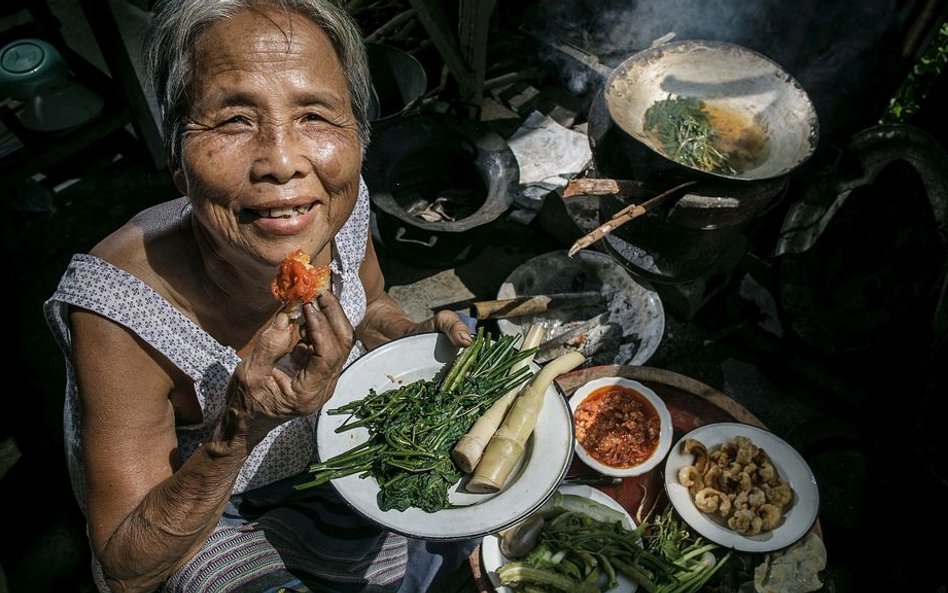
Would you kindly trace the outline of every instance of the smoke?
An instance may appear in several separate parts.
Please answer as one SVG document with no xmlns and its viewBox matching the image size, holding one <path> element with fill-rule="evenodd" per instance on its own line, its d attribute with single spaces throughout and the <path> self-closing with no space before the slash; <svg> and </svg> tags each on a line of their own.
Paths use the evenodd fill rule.
<svg viewBox="0 0 948 593">
<path fill-rule="evenodd" d="M 898 84 L 901 66 L 899 28 L 899 15 L 892 2 L 876 0 L 872 2 L 847 3 L 835 2 L 820 6 L 819 12 L 800 35 L 802 43 L 797 47 L 785 47 L 786 59 L 791 66 L 791 72 L 810 95 L 819 114 L 824 137 L 829 141 L 837 139 L 843 140 L 863 127 L 877 122 Z"/>
<path fill-rule="evenodd" d="M 599 56 L 624 56 L 648 47 L 656 40 L 670 33 L 679 39 L 710 39 L 742 44 L 754 40 L 765 40 L 781 35 L 780 18 L 799 16 L 799 6 L 773 0 L 746 2 L 739 0 L 649 0 L 634 2 L 615 0 L 591 1 L 575 0 L 541 0 L 536 7 L 530 25 L 548 37 L 561 38 L 565 35 L 569 42 Z"/>
<path fill-rule="evenodd" d="M 782 0 L 639 0 L 538 0 L 525 22 L 534 35 L 551 43 L 567 44 L 594 55 L 609 69 L 664 36 L 673 36 L 674 40 L 703 39 L 730 42 L 753 49 L 780 64 L 806 89 L 816 107 L 825 136 L 832 137 L 838 130 L 850 133 L 888 98 L 884 97 L 873 103 L 866 98 L 879 95 L 880 81 L 894 74 L 899 62 L 899 50 L 895 34 L 901 24 L 896 0 L 801 0 L 793 3 Z M 574 92 L 584 92 L 604 79 L 581 62 L 564 57 L 562 52 L 552 50 L 543 57 L 555 63 L 567 87 Z"/>
</svg>

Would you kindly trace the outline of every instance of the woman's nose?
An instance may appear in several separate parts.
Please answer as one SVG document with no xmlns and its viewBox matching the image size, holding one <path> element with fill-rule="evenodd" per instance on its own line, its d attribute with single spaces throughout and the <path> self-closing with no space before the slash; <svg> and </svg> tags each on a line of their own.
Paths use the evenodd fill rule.
<svg viewBox="0 0 948 593">
<path fill-rule="evenodd" d="M 268 179 L 280 183 L 285 183 L 296 177 L 305 175 L 311 165 L 305 151 L 298 132 L 292 129 L 292 125 L 282 125 L 272 124 L 260 133 L 257 139 L 258 148 L 252 169 L 252 176 L 259 181 Z"/>
</svg>

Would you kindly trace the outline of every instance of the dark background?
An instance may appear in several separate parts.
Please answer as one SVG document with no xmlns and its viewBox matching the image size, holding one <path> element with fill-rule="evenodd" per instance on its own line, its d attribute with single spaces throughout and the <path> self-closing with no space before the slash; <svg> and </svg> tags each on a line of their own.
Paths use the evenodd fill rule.
<svg viewBox="0 0 948 593">
<path fill-rule="evenodd" d="M 565 90 L 579 121 L 597 87 L 587 72 L 536 42 L 536 36 L 568 42 L 612 65 L 671 30 L 681 39 L 700 38 L 730 41 L 758 50 L 784 66 L 811 94 L 821 120 L 821 142 L 816 156 L 792 179 L 796 190 L 759 225 L 745 266 L 764 266 L 763 278 L 776 278 L 781 265 L 810 274 L 835 266 L 855 281 L 875 280 L 882 288 L 878 301 L 853 307 L 853 313 L 894 313 L 915 308 L 909 327 L 894 327 L 888 320 L 869 332 L 839 325 L 835 334 L 789 333 L 776 339 L 745 322 L 749 311 L 734 297 L 740 287 L 732 286 L 691 319 L 680 319 L 681 330 L 722 337 L 720 345 L 769 365 L 790 368 L 806 378 L 831 412 L 812 440 L 808 459 L 824 480 L 824 527 L 835 539 L 831 559 L 843 557 L 854 566 L 874 567 L 873 575 L 842 573 L 833 586 L 840 592 L 873 582 L 884 590 L 945 591 L 938 558 L 920 537 L 944 535 L 946 478 L 941 428 L 942 399 L 948 391 L 944 328 L 930 313 L 946 271 L 946 237 L 911 172 L 897 169 L 872 188 L 863 189 L 861 203 L 875 205 L 843 216 L 831 239 L 805 256 L 781 262 L 772 256 L 775 237 L 788 207 L 835 161 L 851 135 L 877 123 L 911 71 L 926 54 L 945 15 L 945 2 L 804 2 L 674 1 L 631 2 L 593 1 L 501 2 L 495 9 L 487 60 L 489 77 L 527 66 L 542 66 L 546 74 L 528 82 L 537 88 Z M 87 78 L 114 99 L 116 122 L 78 139 L 61 135 L 36 139 L 40 157 L 1 170 L 4 192 L 0 240 L 5 258 L 7 289 L 0 292 L 9 330 L 4 365 L 9 386 L 0 420 L 1 451 L 10 461 L 0 479 L 0 508 L 8 513 L 7 535 L 0 543 L 0 561 L 10 591 L 91 591 L 82 520 L 72 499 L 62 453 L 63 364 L 40 312 L 73 252 L 84 252 L 143 207 L 177 196 L 165 169 L 158 167 L 114 81 Z M 946 78 L 921 79 L 925 93 L 904 121 L 925 131 L 945 147 Z M 455 90 L 424 30 L 416 24 L 387 41 L 410 51 L 425 65 L 438 99 L 449 100 Z M 558 242 L 537 221 L 522 227 L 503 219 L 483 231 L 485 240 L 557 248 Z M 407 2 L 351 2 L 367 34 L 410 6 Z M 418 277 L 449 267 L 398 260 L 382 251 L 383 266 L 388 270 L 411 268 Z M 697 353 L 651 361 L 698 372 Z M 933 271 L 928 283 L 916 287 L 911 280 L 918 269 Z M 721 389 L 724 385 L 719 368 L 700 378 Z M 838 348 L 839 341 L 859 337 L 856 347 Z M 814 312 L 813 322 L 831 322 L 826 313 Z M 57 192 L 63 180 L 79 180 Z M 827 299 L 842 296 L 827 288 Z M 457 7 L 443 3 L 450 15 Z"/>
</svg>

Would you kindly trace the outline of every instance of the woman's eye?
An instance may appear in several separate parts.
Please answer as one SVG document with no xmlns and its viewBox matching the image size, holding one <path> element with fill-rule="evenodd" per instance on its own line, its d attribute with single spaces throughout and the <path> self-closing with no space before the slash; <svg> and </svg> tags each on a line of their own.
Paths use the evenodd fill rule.
<svg viewBox="0 0 948 593">
<path fill-rule="evenodd" d="M 308 122 L 317 122 L 324 121 L 323 117 L 317 113 L 308 113 L 303 116 L 303 121 Z"/>
<path fill-rule="evenodd" d="M 249 123 L 249 119 L 242 115 L 236 115 L 225 119 L 221 123 L 221 125 L 245 125 Z"/>
</svg>

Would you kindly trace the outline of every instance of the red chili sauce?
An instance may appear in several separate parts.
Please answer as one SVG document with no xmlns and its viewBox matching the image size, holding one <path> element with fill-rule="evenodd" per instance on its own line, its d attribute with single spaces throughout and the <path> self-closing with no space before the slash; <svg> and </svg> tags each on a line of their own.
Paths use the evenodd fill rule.
<svg viewBox="0 0 948 593">
<path fill-rule="evenodd" d="M 592 392 L 574 411 L 574 421 L 577 440 L 591 457 L 603 464 L 617 468 L 635 467 L 645 461 L 656 449 L 660 434 L 660 422 L 657 410 L 643 395 L 632 389 L 614 385 L 600 388 Z"/>
</svg>

